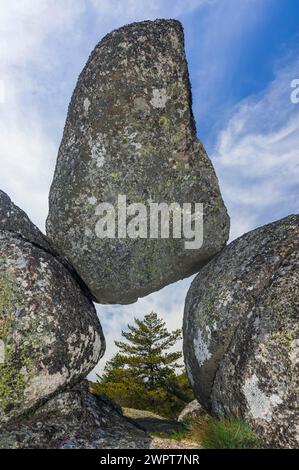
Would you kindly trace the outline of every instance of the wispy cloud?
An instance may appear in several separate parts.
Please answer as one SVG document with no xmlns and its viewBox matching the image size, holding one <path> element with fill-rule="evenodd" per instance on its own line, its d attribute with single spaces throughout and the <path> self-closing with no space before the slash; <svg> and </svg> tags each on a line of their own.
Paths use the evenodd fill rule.
<svg viewBox="0 0 299 470">
<path fill-rule="evenodd" d="M 257 96 L 248 98 L 237 105 L 228 123 L 219 134 L 213 157 L 214 162 L 221 177 L 223 194 L 232 218 L 232 239 L 261 224 L 274 220 L 287 215 L 291 212 L 298 212 L 299 190 L 298 184 L 299 178 L 299 106 L 292 103 L 290 97 L 292 90 L 290 86 L 292 80 L 298 74 L 299 66 L 299 61 L 297 57 L 280 69 L 276 70 L 276 77 L 268 87 Z"/>
<path fill-rule="evenodd" d="M 205 137 L 207 145 L 214 139 L 219 127 L 219 123 L 224 120 L 230 107 L 235 103 L 236 95 L 233 84 L 236 79 L 236 74 L 243 57 L 250 48 L 259 29 L 267 17 L 267 6 L 272 0 L 267 1 L 255 0 L 243 0 L 239 3 L 235 0 L 215 1 L 211 8 L 205 9 L 205 15 L 197 18 L 192 30 L 189 47 L 192 54 L 193 67 L 192 71 L 194 102 L 194 112 L 198 119 L 198 127 L 201 137 Z M 244 81 L 244 75 L 239 79 Z"/>
<path fill-rule="evenodd" d="M 66 34 L 81 11 L 79 7 L 80 1 L 65 0 L 60 8 L 54 8 L 57 3 L 52 0 L 12 0 L 8 2 L 0 0 L 1 18 L 0 43 L 0 74 L 1 90 L 0 113 L 0 158 L 1 162 L 0 187 L 10 195 L 31 217 L 43 229 L 47 210 L 47 203 L 48 193 L 57 151 L 57 143 L 48 132 L 47 125 L 51 118 L 48 113 L 42 114 L 40 110 L 40 104 L 36 98 L 40 90 L 36 87 L 40 86 L 34 76 L 35 67 L 40 70 L 49 66 L 48 61 L 51 37 L 61 34 Z"/>
<path fill-rule="evenodd" d="M 19 64 L 36 60 L 40 61 L 40 48 L 49 35 L 63 32 L 66 33 L 74 20 L 82 11 L 85 3 L 81 0 L 65 0 L 59 4 L 54 0 L 11 0 L 8 2 L 5 0 L 0 0 L 1 16 L 1 40 L 0 59 L 2 64 Z"/>
</svg>

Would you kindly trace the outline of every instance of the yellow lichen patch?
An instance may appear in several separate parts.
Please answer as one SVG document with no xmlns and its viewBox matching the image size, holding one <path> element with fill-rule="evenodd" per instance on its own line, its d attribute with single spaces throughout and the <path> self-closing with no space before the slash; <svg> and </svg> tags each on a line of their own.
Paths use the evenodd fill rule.
<svg viewBox="0 0 299 470">
<path fill-rule="evenodd" d="M 164 115 L 160 117 L 159 121 L 159 125 L 162 127 L 168 127 L 169 125 L 169 120 L 167 116 L 165 115 Z"/>
<path fill-rule="evenodd" d="M 31 353 L 29 349 L 30 339 L 26 333 L 23 337 L 22 343 L 17 348 L 12 339 L 12 333 L 17 301 L 13 287 L 9 280 L 4 276 L 0 274 L 0 338 L 4 347 L 3 356 L 3 360 L 0 364 L 0 412 L 10 406 L 16 407 L 22 401 L 25 388 L 32 370 L 32 362 Z"/>
<path fill-rule="evenodd" d="M 9 284 L 8 280 L 2 275 L 0 275 L 0 337 L 3 341 L 7 334 L 11 320 L 13 307 L 13 293 L 12 289 Z"/>
</svg>

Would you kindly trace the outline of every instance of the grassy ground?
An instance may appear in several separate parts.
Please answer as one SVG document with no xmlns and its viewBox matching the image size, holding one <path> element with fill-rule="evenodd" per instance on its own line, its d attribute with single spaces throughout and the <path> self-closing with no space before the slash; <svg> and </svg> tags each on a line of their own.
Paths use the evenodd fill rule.
<svg viewBox="0 0 299 470">
<path fill-rule="evenodd" d="M 200 443 L 202 448 L 211 449 L 252 449 L 260 447 L 259 439 L 255 432 L 244 422 L 236 419 L 224 419 L 218 420 L 210 417 L 205 420 L 191 425 L 191 433 L 194 440 Z"/>
<path fill-rule="evenodd" d="M 233 419 L 226 419 L 218 420 L 210 417 L 202 419 L 191 421 L 186 425 L 181 425 L 181 428 L 171 433 L 150 433 L 154 436 L 167 439 L 171 439 L 179 441 L 187 441 L 197 443 L 200 448 L 211 449 L 250 449 L 259 448 L 261 444 L 255 432 L 245 423 L 239 420 Z"/>
<path fill-rule="evenodd" d="M 180 443 L 195 444 L 198 448 L 215 449 L 252 449 L 261 447 L 261 444 L 255 432 L 245 422 L 235 419 L 222 419 L 220 420 L 207 416 L 191 420 L 186 423 L 180 423 L 143 410 L 139 410 L 123 408 L 124 415 L 131 418 L 138 424 L 148 431 L 153 438 L 164 439 L 165 441 L 175 441 Z"/>
</svg>

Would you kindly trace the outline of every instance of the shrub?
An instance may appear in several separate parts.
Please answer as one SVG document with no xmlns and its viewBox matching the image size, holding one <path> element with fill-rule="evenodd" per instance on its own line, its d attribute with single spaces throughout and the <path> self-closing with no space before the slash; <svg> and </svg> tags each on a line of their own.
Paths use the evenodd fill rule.
<svg viewBox="0 0 299 470">
<path fill-rule="evenodd" d="M 222 419 L 218 420 L 210 417 L 192 425 L 192 433 L 193 438 L 200 444 L 202 448 L 211 449 L 252 449 L 260 447 L 260 442 L 256 433 L 251 429 L 249 425 L 242 421 L 237 419 Z"/>
</svg>

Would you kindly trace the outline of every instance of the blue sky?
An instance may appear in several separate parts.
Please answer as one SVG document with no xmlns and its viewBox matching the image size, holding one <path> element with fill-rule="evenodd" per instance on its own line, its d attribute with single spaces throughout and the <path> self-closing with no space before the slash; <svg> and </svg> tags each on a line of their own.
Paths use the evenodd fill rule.
<svg viewBox="0 0 299 470">
<path fill-rule="evenodd" d="M 291 102 L 291 81 L 299 77 L 299 9 L 297 0 L 154 0 L 16 0 L 0 0 L 0 160 L 1 164 L 0 185 L 40 228 L 44 229 L 44 223 L 47 213 L 47 197 L 70 98 L 78 76 L 94 46 L 108 32 L 126 23 L 147 19 L 174 17 L 181 20 L 185 29 L 186 49 L 193 92 L 194 110 L 199 138 L 203 141 L 218 174 L 224 199 L 231 217 L 231 240 L 256 227 L 298 211 L 299 189 L 299 105 Z M 120 307 L 99 306 L 98 310 L 107 338 L 107 359 L 115 352 L 113 340 L 119 337 L 120 329 L 136 316 L 141 316 L 153 309 L 162 314 L 170 328 L 181 327 L 184 299 L 191 280 L 187 279 L 142 299 L 132 306 Z"/>
</svg>

